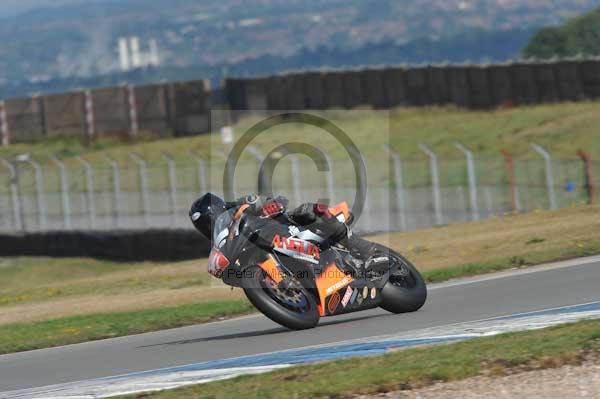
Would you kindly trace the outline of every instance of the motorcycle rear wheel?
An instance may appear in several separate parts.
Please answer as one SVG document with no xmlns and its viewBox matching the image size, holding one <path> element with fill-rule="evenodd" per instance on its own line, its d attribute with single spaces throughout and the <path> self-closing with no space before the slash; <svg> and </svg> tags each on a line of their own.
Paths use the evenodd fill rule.
<svg viewBox="0 0 600 399">
<path fill-rule="evenodd" d="M 382 302 L 380 307 L 395 314 L 413 312 L 418 310 L 425 304 L 427 297 L 427 289 L 424 279 L 412 263 L 396 252 L 382 246 L 390 257 L 401 263 L 400 269 L 394 274 L 392 274 L 382 290 Z"/>
<path fill-rule="evenodd" d="M 268 318 L 281 325 L 290 329 L 299 330 L 314 328 L 318 324 L 320 317 L 315 299 L 310 293 L 297 282 L 292 284 L 289 289 L 281 290 L 278 286 L 261 268 L 254 266 L 246 270 L 247 277 L 243 287 L 245 294 L 251 303 Z"/>
</svg>

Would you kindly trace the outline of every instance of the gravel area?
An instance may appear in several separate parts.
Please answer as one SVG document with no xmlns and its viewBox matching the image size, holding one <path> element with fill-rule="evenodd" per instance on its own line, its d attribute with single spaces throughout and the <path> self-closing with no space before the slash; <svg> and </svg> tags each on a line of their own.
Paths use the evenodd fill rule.
<svg viewBox="0 0 600 399">
<path fill-rule="evenodd" d="M 567 365 L 559 368 L 531 371 L 500 377 L 492 377 L 482 376 L 454 382 L 440 383 L 424 388 L 407 391 L 392 392 L 373 396 L 360 396 L 361 399 L 383 398 L 388 399 L 396 398 L 401 399 L 473 399 L 477 398 L 512 399 L 525 399 L 538 398 L 545 399 L 600 398 L 600 363 L 596 358 L 595 361 L 586 361 L 581 365 L 575 366 Z"/>
</svg>

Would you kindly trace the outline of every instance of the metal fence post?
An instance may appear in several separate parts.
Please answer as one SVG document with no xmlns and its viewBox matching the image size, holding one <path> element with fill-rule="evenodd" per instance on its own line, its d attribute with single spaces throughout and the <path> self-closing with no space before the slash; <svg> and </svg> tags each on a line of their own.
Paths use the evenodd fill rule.
<svg viewBox="0 0 600 399">
<path fill-rule="evenodd" d="M 197 158 L 197 169 L 199 189 L 201 194 L 207 193 L 208 191 L 206 164 L 205 160 L 199 155 L 192 152 L 191 155 Z"/>
<path fill-rule="evenodd" d="M 518 199 L 518 195 L 516 183 L 516 179 L 514 161 L 512 154 L 505 149 L 501 150 L 501 152 L 505 161 L 505 166 L 506 172 L 509 182 L 511 194 L 511 206 L 513 212 L 519 212 L 520 208 Z"/>
<path fill-rule="evenodd" d="M 301 204 L 301 191 L 300 182 L 302 181 L 301 176 L 301 170 L 298 157 L 295 155 L 289 155 L 290 160 L 291 164 L 292 182 L 292 189 L 295 205 L 298 206 Z"/>
<path fill-rule="evenodd" d="M 136 98 L 135 89 L 132 85 L 127 85 L 126 87 L 128 107 L 130 123 L 130 133 L 135 134 L 138 132 L 139 128 L 138 116 L 137 107 L 137 102 Z"/>
<path fill-rule="evenodd" d="M 224 182 L 226 181 L 232 186 L 228 188 L 224 183 L 222 189 L 224 197 L 226 201 L 232 201 L 236 200 L 235 185 L 235 175 L 236 167 L 230 163 L 234 161 L 224 152 L 220 150 L 215 152 L 225 161 L 224 169 L 226 176 L 224 176 Z M 214 157 L 210 160 L 214 161 Z"/>
<path fill-rule="evenodd" d="M 6 109 L 6 105 L 4 100 L 0 100 L 0 126 L 1 146 L 8 146 L 10 143 L 10 134 Z"/>
<path fill-rule="evenodd" d="M 16 167 L 10 162 L 3 158 L 0 158 L 0 162 L 5 166 L 9 173 L 10 178 L 11 196 L 12 200 L 13 222 L 13 228 L 16 230 L 24 230 L 24 226 L 23 221 L 21 218 L 22 213 L 21 210 L 21 204 L 19 192 L 18 181 L 18 177 Z"/>
<path fill-rule="evenodd" d="M 57 166 L 60 174 L 61 190 L 63 221 L 65 229 L 69 230 L 72 228 L 71 219 L 71 207 L 69 193 L 69 180 L 67 171 L 64 163 L 54 156 L 49 157 Z"/>
<path fill-rule="evenodd" d="M 594 204 L 596 195 L 596 188 L 594 182 L 593 173 L 593 169 L 592 160 L 590 154 L 580 149 L 577 153 L 579 157 L 580 157 L 584 164 L 584 171 L 585 187 L 587 192 L 588 200 L 588 204 Z"/>
<path fill-rule="evenodd" d="M 388 144 L 384 145 L 384 149 L 390 156 L 392 158 L 394 171 L 394 181 L 396 200 L 398 211 L 400 215 L 400 230 L 407 230 L 408 226 L 407 219 L 407 212 L 404 185 L 402 171 L 402 167 L 401 158 L 399 154 L 393 150 Z"/>
<path fill-rule="evenodd" d="M 467 169 L 469 189 L 470 199 L 470 204 L 472 220 L 477 221 L 480 219 L 479 211 L 477 189 L 477 184 L 475 164 L 473 153 L 465 147 L 459 142 L 454 142 L 455 147 L 465 155 L 467 163 Z"/>
<path fill-rule="evenodd" d="M 335 196 L 335 184 L 334 169 L 334 165 L 333 161 L 329 155 L 324 154 L 329 168 L 328 172 L 326 176 L 326 181 L 329 205 L 333 205 Z"/>
<path fill-rule="evenodd" d="M 36 196 L 38 211 L 38 225 L 41 230 L 45 230 L 47 227 L 47 206 L 45 196 L 44 179 L 42 170 L 40 165 L 32 159 L 28 159 L 26 162 L 30 164 L 34 170 L 35 176 Z"/>
<path fill-rule="evenodd" d="M 91 90 L 84 90 L 84 107 L 85 111 L 86 133 L 86 137 L 89 142 L 95 135 L 95 125 L 94 106 L 93 95 Z"/>
<path fill-rule="evenodd" d="M 532 148 L 537 152 L 544 158 L 545 164 L 546 183 L 549 200 L 551 210 L 552 209 L 557 209 L 556 197 L 554 187 L 554 181 L 552 165 L 552 159 L 550 154 L 542 147 L 536 144 L 531 144 Z"/>
<path fill-rule="evenodd" d="M 266 177 L 260 174 L 261 166 L 265 159 L 264 155 L 255 147 L 251 146 L 247 147 L 247 149 L 250 154 L 255 158 L 258 163 L 259 168 L 258 185 L 258 195 L 271 195 L 274 193 L 267 193 L 266 190 L 268 189 L 272 189 L 272 187 L 267 187 L 268 183 L 271 183 L 266 181 Z"/>
<path fill-rule="evenodd" d="M 176 169 L 176 165 L 174 159 L 170 155 L 165 153 L 161 156 L 166 160 L 168 167 L 168 174 L 170 193 L 170 204 L 172 215 L 173 221 L 176 225 L 177 221 L 177 188 Z"/>
<path fill-rule="evenodd" d="M 147 170 L 147 165 L 144 159 L 140 155 L 133 153 L 128 154 L 132 160 L 138 165 L 139 171 L 140 187 L 141 191 L 142 207 L 144 227 L 148 227 L 149 223 L 149 214 L 150 210 L 149 201 L 148 191 Z"/>
<path fill-rule="evenodd" d="M 94 172 L 91 164 L 81 157 L 77 155 L 76 159 L 81 163 L 84 168 L 86 180 L 86 206 L 88 214 L 88 221 L 90 229 L 95 229 L 96 224 L 95 207 L 94 185 L 93 181 L 94 177 Z"/>
<path fill-rule="evenodd" d="M 117 162 L 107 156 L 103 157 L 109 164 L 111 168 L 112 172 L 113 194 L 113 226 L 117 228 L 120 226 L 120 218 L 119 211 L 121 200 L 121 188 L 120 190 L 121 183 L 120 170 Z"/>
<path fill-rule="evenodd" d="M 438 161 L 437 156 L 429 147 L 422 143 L 420 143 L 419 146 L 422 151 L 430 158 L 430 162 L 432 189 L 433 200 L 435 219 L 435 223 L 439 225 L 443 224 L 443 218 L 441 202 L 441 197 L 439 176 Z"/>
<path fill-rule="evenodd" d="M 364 206 L 364 210 L 362 215 L 360 216 L 362 217 L 364 221 L 363 223 L 364 233 L 368 234 L 370 233 L 374 233 L 373 229 L 372 228 L 372 223 L 374 218 L 371 214 L 372 207 L 371 204 L 371 200 L 369 196 L 367 195 L 365 199 Z M 358 220 L 355 222 L 359 222 Z"/>
</svg>

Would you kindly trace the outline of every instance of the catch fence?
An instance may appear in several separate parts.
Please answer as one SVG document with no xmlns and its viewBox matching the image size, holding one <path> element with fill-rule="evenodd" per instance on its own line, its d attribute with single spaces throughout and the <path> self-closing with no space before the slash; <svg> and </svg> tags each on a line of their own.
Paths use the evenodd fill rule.
<svg viewBox="0 0 600 399">
<path fill-rule="evenodd" d="M 118 159 L 71 157 L 67 159 L 34 159 L 0 160 L 0 231 L 9 232 L 60 230 L 98 230 L 191 227 L 187 215 L 190 204 L 202 193 L 211 191 L 222 194 L 225 157 L 201 157 L 193 154 L 183 159 L 174 159 L 166 154 L 160 159 L 147 160 L 135 153 Z M 363 232 L 399 231 L 489 218 L 509 213 L 558 208 L 593 202 L 600 172 L 600 162 L 590 160 L 583 152 L 580 158 L 564 160 L 555 159 L 541 147 L 533 158 L 513 159 L 509 155 L 496 157 L 480 156 L 461 147 L 464 156 L 453 158 L 439 158 L 432 149 L 423 147 L 424 157 L 405 159 L 388 147 L 384 156 L 364 156 L 367 174 L 365 207 L 356 227 Z M 273 178 L 273 191 L 290 198 L 290 208 L 303 202 L 326 198 L 334 202 L 345 200 L 353 205 L 357 186 L 347 168 L 336 168 L 337 159 L 330 159 L 330 171 L 319 172 L 307 157 L 289 156 L 278 166 Z M 257 191 L 260 161 L 247 156 L 236 166 L 235 191 L 238 196 Z"/>
</svg>

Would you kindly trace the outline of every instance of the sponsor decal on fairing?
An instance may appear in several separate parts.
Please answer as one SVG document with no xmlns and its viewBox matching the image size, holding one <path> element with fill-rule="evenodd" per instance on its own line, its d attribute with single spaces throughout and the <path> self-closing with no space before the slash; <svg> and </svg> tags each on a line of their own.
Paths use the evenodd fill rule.
<svg viewBox="0 0 600 399">
<path fill-rule="evenodd" d="M 275 251 L 279 252 L 291 257 L 312 263 L 317 264 L 319 263 L 320 255 L 320 251 L 317 246 L 307 241 L 298 238 L 286 237 L 282 237 L 279 235 L 275 235 L 272 244 Z"/>
<path fill-rule="evenodd" d="M 341 302 L 344 308 L 347 306 L 352 296 L 353 291 L 354 291 L 351 287 L 347 287 L 345 294 Z"/>
<path fill-rule="evenodd" d="M 327 287 L 326 294 L 329 295 L 333 292 L 337 291 L 344 287 L 352 282 L 352 278 L 348 276 L 346 276 L 346 277 L 328 288 Z"/>
<path fill-rule="evenodd" d="M 331 296 L 328 303 L 328 309 L 329 313 L 335 313 L 335 311 L 339 305 L 341 299 L 339 294 L 336 290 Z"/>
</svg>

